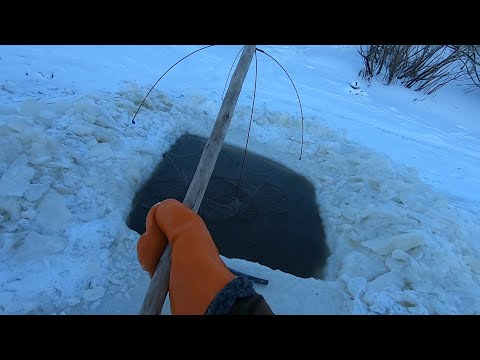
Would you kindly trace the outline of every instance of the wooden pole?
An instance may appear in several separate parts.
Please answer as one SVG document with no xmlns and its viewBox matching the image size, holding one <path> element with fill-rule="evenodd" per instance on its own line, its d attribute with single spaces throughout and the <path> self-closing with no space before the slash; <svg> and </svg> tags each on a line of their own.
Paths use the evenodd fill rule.
<svg viewBox="0 0 480 360">
<path fill-rule="evenodd" d="M 201 204 L 205 192 L 212 174 L 234 112 L 235 107 L 254 54 L 256 47 L 255 45 L 246 45 L 243 51 L 235 71 L 233 75 L 212 131 L 203 151 L 200 161 L 186 195 L 183 203 L 197 213 Z M 171 262 L 171 246 L 168 244 L 157 266 L 142 306 L 140 315 L 160 315 L 168 291 Z"/>
</svg>

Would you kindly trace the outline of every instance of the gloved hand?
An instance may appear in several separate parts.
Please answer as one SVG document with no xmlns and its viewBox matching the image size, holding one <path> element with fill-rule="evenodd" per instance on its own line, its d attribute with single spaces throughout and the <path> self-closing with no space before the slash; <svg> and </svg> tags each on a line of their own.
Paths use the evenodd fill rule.
<svg viewBox="0 0 480 360">
<path fill-rule="evenodd" d="M 143 269 L 153 276 L 155 269 L 168 241 L 172 246 L 169 294 L 172 314 L 205 314 L 209 306 L 221 290 L 236 278 L 228 269 L 222 260 L 209 232 L 200 216 L 176 200 L 168 199 L 157 204 L 150 209 L 146 221 L 146 231 L 140 238 L 137 244 L 137 252 L 139 261 Z M 243 297 L 253 294 L 253 287 L 247 291 L 241 289 L 245 285 L 236 285 L 237 291 L 244 292 Z"/>
</svg>

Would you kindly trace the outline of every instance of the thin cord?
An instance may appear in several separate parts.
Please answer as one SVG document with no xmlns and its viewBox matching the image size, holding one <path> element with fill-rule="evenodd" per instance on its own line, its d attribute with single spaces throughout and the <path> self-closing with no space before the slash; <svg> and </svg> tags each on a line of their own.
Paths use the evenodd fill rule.
<svg viewBox="0 0 480 360">
<path fill-rule="evenodd" d="M 299 94 L 295 85 L 292 79 L 288 73 L 282 65 L 274 58 L 263 50 L 256 48 L 256 51 L 261 51 L 259 52 L 263 53 L 269 57 L 277 63 L 283 70 L 286 74 L 290 80 L 294 88 L 299 102 L 302 121 L 302 132 L 301 149 L 300 156 L 299 160 L 301 160 L 303 152 L 304 138 L 304 120 L 303 111 L 301 103 Z"/>
<path fill-rule="evenodd" d="M 173 65 L 164 73 L 161 76 L 150 89 L 137 109 L 132 119 L 132 124 L 135 124 L 135 119 L 140 109 L 144 103 L 151 92 L 162 78 L 174 67 L 179 63 L 190 56 L 200 51 L 213 46 L 215 45 L 209 45 L 192 52 L 185 56 Z"/>
<path fill-rule="evenodd" d="M 230 75 L 238 57 L 242 51 L 245 47 L 244 45 L 237 54 L 232 64 L 227 77 L 224 88 L 222 94 L 222 99 L 223 101 L 224 97 L 227 86 L 228 81 L 230 77 Z"/>
<path fill-rule="evenodd" d="M 258 71 L 258 64 L 256 52 L 255 53 L 255 75 L 254 88 L 252 106 L 249 125 L 247 136 L 247 139 L 242 162 L 240 175 L 238 180 L 236 192 L 233 203 L 233 212 L 235 212 L 235 205 L 237 198 L 239 190 L 240 182 L 242 177 L 247 151 L 249 140 L 253 117 L 254 108 L 256 95 L 257 77 Z"/>
</svg>

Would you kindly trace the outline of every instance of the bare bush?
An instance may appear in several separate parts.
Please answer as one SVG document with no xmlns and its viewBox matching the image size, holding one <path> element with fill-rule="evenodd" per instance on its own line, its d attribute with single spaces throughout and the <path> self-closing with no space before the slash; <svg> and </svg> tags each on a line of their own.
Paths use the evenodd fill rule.
<svg viewBox="0 0 480 360">
<path fill-rule="evenodd" d="M 461 56 L 460 59 L 466 70 L 466 74 L 468 75 L 468 80 L 466 84 L 469 90 L 474 90 L 480 88 L 480 45 L 451 45 L 452 48 L 459 52 Z"/>
<path fill-rule="evenodd" d="M 480 87 L 480 47 L 473 45 L 370 45 L 365 48 L 361 47 L 359 52 L 363 59 L 364 66 L 359 75 L 368 82 L 375 76 L 379 76 L 387 85 L 399 81 L 406 87 L 429 94 L 433 93 L 451 81 L 470 79 L 469 84 L 474 87 Z"/>
</svg>

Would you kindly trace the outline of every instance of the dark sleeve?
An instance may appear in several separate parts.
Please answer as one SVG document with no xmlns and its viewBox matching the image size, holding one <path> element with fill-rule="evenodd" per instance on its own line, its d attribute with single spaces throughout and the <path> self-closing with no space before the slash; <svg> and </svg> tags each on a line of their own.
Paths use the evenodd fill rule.
<svg viewBox="0 0 480 360">
<path fill-rule="evenodd" d="M 237 299 L 233 305 L 228 313 L 230 315 L 275 315 L 262 295 L 256 293 L 248 297 L 242 298 Z"/>
<path fill-rule="evenodd" d="M 247 278 L 243 276 L 239 276 L 226 285 L 217 295 L 210 305 L 205 313 L 207 315 L 272 315 L 274 314 L 264 298 L 260 294 L 256 293 L 253 287 L 253 283 Z"/>
</svg>

